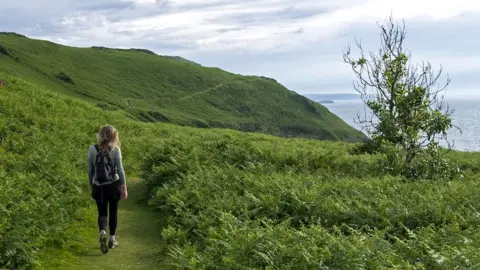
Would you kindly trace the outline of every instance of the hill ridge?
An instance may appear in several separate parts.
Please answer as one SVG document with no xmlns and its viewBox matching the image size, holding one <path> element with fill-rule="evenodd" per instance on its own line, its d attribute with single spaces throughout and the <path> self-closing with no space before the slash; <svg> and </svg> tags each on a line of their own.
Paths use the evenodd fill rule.
<svg viewBox="0 0 480 270">
<path fill-rule="evenodd" d="M 178 57 L 159 56 L 148 50 L 142 49 L 102 49 L 105 47 L 83 48 L 66 46 L 47 41 L 25 38 L 21 34 L 0 34 L 0 49 L 7 53 L 0 55 L 0 72 L 20 77 L 33 83 L 64 94 L 86 100 L 105 110 L 122 112 L 133 119 L 146 122 L 168 122 L 184 126 L 192 126 L 206 128 L 227 128 L 250 132 L 261 132 L 283 137 L 301 137 L 330 140 L 358 141 L 365 138 L 364 134 L 349 125 L 325 107 L 288 89 L 273 79 L 261 76 L 245 76 L 236 74 L 214 67 L 204 67 Z"/>
</svg>

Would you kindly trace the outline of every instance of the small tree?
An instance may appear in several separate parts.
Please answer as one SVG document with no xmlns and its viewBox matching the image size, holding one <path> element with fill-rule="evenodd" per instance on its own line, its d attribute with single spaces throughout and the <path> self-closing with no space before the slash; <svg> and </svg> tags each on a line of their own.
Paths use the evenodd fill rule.
<svg viewBox="0 0 480 270">
<path fill-rule="evenodd" d="M 448 141 L 446 132 L 452 125 L 451 116 L 453 112 L 444 101 L 444 94 L 450 81 L 447 74 L 446 83 L 441 85 L 437 83 L 443 71 L 442 66 L 438 72 L 434 72 L 429 62 L 424 62 L 414 65 L 409 64 L 410 56 L 402 47 L 406 36 L 405 23 L 396 24 L 390 16 L 386 26 L 379 26 L 381 30 L 381 48 L 376 52 L 369 52 L 368 60 L 360 41 L 355 40 L 360 53 L 359 57 L 353 57 L 351 53 L 351 47 L 347 46 L 343 56 L 345 62 L 349 64 L 358 80 L 354 83 L 354 87 L 373 114 L 369 117 L 365 114 L 362 118 L 359 114 L 356 120 L 371 137 L 369 144 L 377 151 L 386 145 L 393 145 L 404 150 L 406 164 L 410 166 L 416 155 L 423 151 L 430 153 L 438 153 L 439 147 L 439 140 L 446 140 L 449 150 L 453 147 Z"/>
</svg>

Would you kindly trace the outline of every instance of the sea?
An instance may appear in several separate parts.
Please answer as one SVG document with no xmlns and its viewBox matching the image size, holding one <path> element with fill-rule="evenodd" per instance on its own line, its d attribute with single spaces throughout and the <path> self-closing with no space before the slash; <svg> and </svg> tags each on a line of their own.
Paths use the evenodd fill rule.
<svg viewBox="0 0 480 270">
<path fill-rule="evenodd" d="M 447 133 L 447 137 L 451 144 L 453 142 L 453 149 L 460 151 L 476 152 L 480 151 L 480 98 L 451 98 L 445 100 L 454 112 L 452 116 L 452 123 L 460 129 L 452 128 Z M 333 113 L 341 118 L 350 125 L 360 130 L 362 127 L 355 123 L 354 119 L 356 119 L 358 112 L 362 116 L 369 112 L 361 99 L 349 99 L 345 100 L 332 100 L 334 103 L 321 103 Z M 440 142 L 443 146 L 447 146 L 447 142 Z M 309 97 L 317 102 L 314 97 Z"/>
</svg>

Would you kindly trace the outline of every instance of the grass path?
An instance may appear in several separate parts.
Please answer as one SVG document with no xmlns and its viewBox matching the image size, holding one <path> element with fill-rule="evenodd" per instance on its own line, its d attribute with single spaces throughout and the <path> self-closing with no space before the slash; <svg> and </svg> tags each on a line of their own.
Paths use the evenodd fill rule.
<svg viewBox="0 0 480 270">
<path fill-rule="evenodd" d="M 86 269 L 158 269 L 161 263 L 158 250 L 161 244 L 161 239 L 160 234 L 162 226 L 158 220 L 158 216 L 150 210 L 140 204 L 138 201 L 143 191 L 142 184 L 139 180 L 131 180 L 127 183 L 129 194 L 129 199 L 120 201 L 119 205 L 117 235 L 116 237 L 119 244 L 117 248 L 110 250 L 106 255 L 102 254 L 99 248 L 98 235 L 97 231 L 93 231 L 89 236 L 91 239 L 87 246 L 87 250 L 79 255 L 79 263 L 81 268 Z"/>
<path fill-rule="evenodd" d="M 247 82 L 252 82 L 260 79 L 256 78 L 252 78 L 254 79 L 250 79 L 241 81 L 234 81 L 226 83 L 222 83 L 212 87 L 199 91 L 193 93 L 182 97 L 176 98 L 159 98 L 149 99 L 149 101 L 156 100 L 184 100 L 193 98 L 216 90 L 222 87 L 227 85 L 240 83 Z M 142 100 L 144 99 L 125 98 L 124 101 L 127 105 L 127 109 L 132 107 L 132 100 Z"/>
<path fill-rule="evenodd" d="M 211 92 L 217 89 L 226 85 L 235 84 L 246 82 L 252 82 L 258 80 L 258 78 L 254 78 L 252 79 L 241 81 L 235 81 L 224 84 L 223 83 L 213 87 L 200 91 L 194 93 L 190 95 L 179 98 L 178 100 L 183 100 L 192 98 L 206 93 Z"/>
<path fill-rule="evenodd" d="M 178 98 L 180 99 L 178 100 L 182 100 L 189 99 L 195 97 L 199 95 L 205 94 L 205 93 L 213 91 L 225 85 L 222 83 L 210 88 L 200 91 L 193 93 L 193 94 Z"/>
<path fill-rule="evenodd" d="M 77 229 L 75 234 L 78 239 L 76 246 L 70 251 L 65 250 L 51 249 L 47 250 L 43 256 L 42 263 L 37 269 L 167 269 L 167 265 L 162 265 L 162 259 L 160 249 L 162 247 L 161 230 L 163 225 L 159 219 L 159 214 L 155 213 L 139 202 L 144 190 L 144 184 L 139 180 L 129 179 L 127 183 L 129 194 L 128 199 L 120 201 L 118 213 L 117 241 L 119 242 L 119 247 L 111 250 L 106 254 L 101 253 L 98 240 L 97 215 L 96 208 L 91 208 L 89 214 L 88 226 L 83 228 Z"/>
<path fill-rule="evenodd" d="M 177 98 L 172 100 L 183 100 L 192 98 L 196 96 L 204 94 L 208 92 L 213 91 L 225 85 L 223 84 L 219 84 L 215 86 L 201 91 L 195 92 L 189 95 Z M 132 106 L 132 100 L 134 100 L 134 98 L 126 98 L 124 100 L 127 105 L 127 108 L 131 108 Z M 166 99 L 169 100 L 171 99 L 165 98 L 158 98 L 164 100 Z M 135 99 L 138 100 L 143 100 L 141 99 Z M 151 98 L 150 100 L 152 100 Z M 155 100 L 154 98 L 153 100 Z"/>
</svg>

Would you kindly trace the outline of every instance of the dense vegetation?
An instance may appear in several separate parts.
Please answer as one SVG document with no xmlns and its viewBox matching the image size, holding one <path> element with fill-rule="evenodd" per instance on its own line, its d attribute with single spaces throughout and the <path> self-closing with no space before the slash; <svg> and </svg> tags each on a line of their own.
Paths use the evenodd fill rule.
<svg viewBox="0 0 480 270">
<path fill-rule="evenodd" d="M 402 176 L 384 166 L 381 155 L 351 155 L 352 144 L 293 139 L 281 139 L 262 135 L 212 129 L 204 130 L 165 124 L 149 124 L 127 119 L 121 112 L 106 112 L 84 101 L 76 101 L 13 77 L 0 75 L 8 85 L 0 88 L 0 209 L 0 266 L 11 270 L 38 263 L 38 252 L 48 246 L 68 248 L 73 237 L 67 230 L 72 223 L 84 223 L 84 210 L 94 204 L 88 197 L 85 160 L 86 150 L 102 124 L 111 123 L 120 130 L 126 170 L 129 175 L 142 171 L 149 191 L 144 198 L 160 216 L 168 215 L 168 228 L 157 228 L 168 244 L 164 248 L 169 263 L 176 268 L 282 268 L 309 269 L 313 268 L 346 269 L 394 267 L 405 269 L 441 269 L 459 267 L 471 269 L 480 264 L 477 254 L 480 236 L 477 219 L 480 201 L 478 177 L 480 173 L 480 154 L 454 153 L 449 157 L 457 160 L 464 172 L 461 178 L 438 181 L 405 181 Z"/>
<path fill-rule="evenodd" d="M 88 196 L 88 181 L 86 177 L 86 153 L 89 145 L 95 142 L 95 134 L 104 123 L 112 123 L 118 126 L 125 137 L 123 151 L 126 158 L 124 162 L 129 175 L 134 174 L 140 163 L 137 151 L 131 152 L 132 143 L 138 143 L 143 138 L 134 136 L 139 133 L 155 137 L 155 133 L 145 132 L 141 125 L 127 119 L 119 113 L 106 113 L 87 103 L 70 99 L 28 83 L 20 79 L 1 74 L 0 77 L 5 80 L 7 87 L 0 87 L 0 249 L 0 268 L 17 269 L 21 267 L 34 265 L 38 258 L 38 252 L 47 246 L 67 248 L 75 235 L 68 235 L 68 230 L 73 222 L 83 223 L 84 211 L 95 204 Z"/>
<path fill-rule="evenodd" d="M 217 127 L 259 132 L 288 137 L 302 137 L 355 141 L 365 136 L 351 127 L 323 106 L 287 89 L 272 79 L 254 76 L 242 76 L 226 72 L 216 68 L 207 68 L 179 57 L 160 56 L 144 49 L 111 49 L 99 47 L 87 48 L 76 48 L 64 46 L 50 42 L 31 39 L 11 33 L 2 33 L 0 37 L 0 72 L 23 78 L 28 81 L 55 91 L 84 99 L 105 110 L 118 110 L 137 120 L 152 122 L 165 122 L 200 127 Z"/>
<path fill-rule="evenodd" d="M 281 140 L 251 135 L 199 133 L 186 136 L 165 136 L 156 140 L 144 166 L 144 175 L 149 187 L 149 204 L 170 217 L 168 226 L 162 233 L 169 245 L 166 247 L 169 263 L 179 269 L 386 269 L 473 269 L 480 266 L 480 259 L 477 255 L 480 237 L 478 222 L 478 210 L 480 206 L 479 184 L 480 154 L 454 153 L 450 158 L 458 160 L 464 171 L 463 179 L 437 181 L 408 181 L 384 167 L 381 155 L 350 155 L 351 145 L 335 143 L 295 140 Z"/>
<path fill-rule="evenodd" d="M 79 216 L 81 211 L 89 203 L 82 187 L 85 161 L 77 157 L 86 155 L 84 148 L 88 141 L 96 121 L 96 114 L 87 115 L 83 113 L 87 108 L 83 106 L 69 106 L 72 102 L 60 99 L 50 93 L 40 92 L 39 89 L 20 80 L 2 76 L 6 81 L 7 87 L 0 87 L 0 212 L 0 266 L 13 269 L 34 263 L 35 252 L 49 243 L 61 244 L 65 230 L 73 219 Z M 81 113 L 81 118 L 77 117 Z"/>
</svg>

